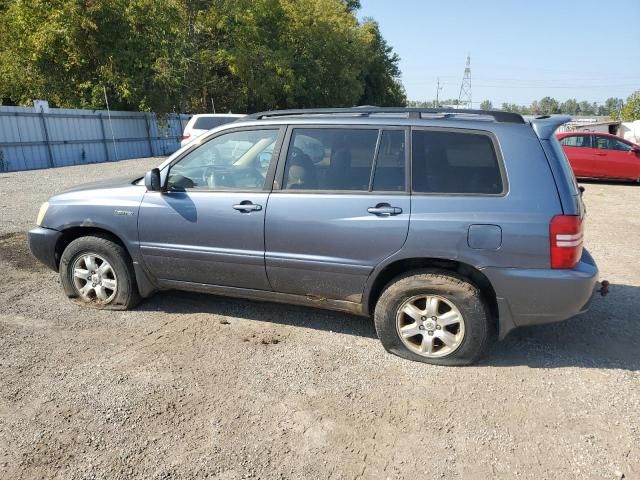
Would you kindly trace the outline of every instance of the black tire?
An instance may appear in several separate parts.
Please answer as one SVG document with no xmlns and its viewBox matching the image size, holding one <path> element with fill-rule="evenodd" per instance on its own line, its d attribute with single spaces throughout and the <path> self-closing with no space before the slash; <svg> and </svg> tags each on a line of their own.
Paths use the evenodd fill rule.
<svg viewBox="0 0 640 480">
<path fill-rule="evenodd" d="M 458 366 L 472 364 L 485 354 L 495 337 L 493 321 L 478 288 L 454 273 L 440 270 L 420 270 L 398 277 L 385 287 L 375 307 L 374 320 L 378 337 L 387 351 L 405 359 L 437 365 Z M 445 299 L 456 307 L 464 319 L 464 334 L 458 346 L 452 352 L 440 357 L 425 357 L 409 349 L 403 342 L 399 335 L 396 323 L 396 316 L 399 308 L 409 299 L 423 294 L 432 294 Z"/>
<path fill-rule="evenodd" d="M 125 310 L 133 308 L 140 300 L 131 259 L 124 248 L 107 236 L 95 234 L 88 236 L 83 236 L 72 241 L 65 249 L 61 257 L 59 270 L 63 289 L 68 298 L 77 304 L 100 309 L 119 310 Z M 75 285 L 73 267 L 77 259 L 90 253 L 101 257 L 109 263 L 117 279 L 117 288 L 113 297 L 107 302 L 92 301 L 84 299 L 80 294 Z"/>
</svg>

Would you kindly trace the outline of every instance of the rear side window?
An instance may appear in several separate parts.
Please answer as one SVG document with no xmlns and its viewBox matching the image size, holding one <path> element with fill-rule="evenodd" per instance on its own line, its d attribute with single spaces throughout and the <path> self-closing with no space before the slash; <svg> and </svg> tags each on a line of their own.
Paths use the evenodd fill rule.
<svg viewBox="0 0 640 480">
<path fill-rule="evenodd" d="M 348 129 L 317 128 L 315 129 L 297 129 L 293 131 L 287 155 L 283 183 L 283 189 L 288 190 L 383 191 L 405 191 L 405 181 L 404 130 Z"/>
<path fill-rule="evenodd" d="M 501 194 L 504 190 L 503 181 L 493 141 L 488 135 L 471 133 L 443 131 L 419 131 L 412 132 L 412 187 L 414 192 L 423 193 L 466 194 Z"/>
<path fill-rule="evenodd" d="M 584 148 L 591 148 L 591 136 L 585 135 L 574 135 L 572 136 L 568 136 L 560 139 L 560 144 L 564 146 Z"/>
</svg>

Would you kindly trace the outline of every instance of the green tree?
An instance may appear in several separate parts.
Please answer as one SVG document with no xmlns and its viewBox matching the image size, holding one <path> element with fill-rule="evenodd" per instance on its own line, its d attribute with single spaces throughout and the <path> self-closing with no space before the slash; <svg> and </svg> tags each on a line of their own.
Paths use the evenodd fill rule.
<svg viewBox="0 0 640 480">
<path fill-rule="evenodd" d="M 539 111 L 538 113 L 545 115 L 556 114 L 560 112 L 560 107 L 558 101 L 555 99 L 547 96 L 541 99 L 538 103 L 538 107 Z"/>
<path fill-rule="evenodd" d="M 103 108 L 104 104 L 103 88 L 107 89 L 112 108 L 168 111 L 178 100 L 178 90 L 182 60 L 180 29 L 182 10 L 177 0 L 158 1 L 148 0 L 105 0 L 97 2 L 70 0 L 36 0 L 29 2 L 13 0 L 7 2 L 0 19 L 3 26 L 0 32 L 0 98 L 9 98 L 18 103 L 29 103 L 36 98 L 48 99 L 54 106 L 66 107 Z"/>
<path fill-rule="evenodd" d="M 619 118 L 621 111 L 624 105 L 623 99 L 619 98 L 610 97 L 605 101 L 602 115 L 608 115 L 615 119 Z"/>
<path fill-rule="evenodd" d="M 640 120 L 640 90 L 637 90 L 628 97 L 621 111 L 620 119 L 624 121 L 631 121 Z"/>
<path fill-rule="evenodd" d="M 399 57 L 382 37 L 378 23 L 371 19 L 366 19 L 362 27 L 368 35 L 368 49 L 367 62 L 362 73 L 362 81 L 364 85 L 364 91 L 357 103 L 361 105 L 394 106 L 401 106 L 406 104 L 406 95 L 400 79 Z"/>
<path fill-rule="evenodd" d="M 176 110 L 193 112 L 224 111 L 251 112 L 264 109 L 295 107 L 351 106 L 362 102 L 379 105 L 401 105 L 406 100 L 400 80 L 399 59 L 383 38 L 376 23 L 372 21 L 359 22 L 355 14 L 360 4 L 357 0 L 31 0 L 0 0 L 0 99 L 27 105 L 35 98 L 46 98 L 56 107 L 104 108 L 103 87 L 113 108 L 164 111 Z"/>
<path fill-rule="evenodd" d="M 587 101 L 581 101 L 579 104 L 579 109 L 577 113 L 581 115 L 589 116 L 590 115 L 595 115 L 596 111 L 594 110 L 596 110 L 593 105 Z"/>
<path fill-rule="evenodd" d="M 491 101 L 489 100 L 485 100 L 481 102 L 480 107 L 481 110 L 491 110 L 493 109 L 493 105 Z"/>
<path fill-rule="evenodd" d="M 569 99 L 560 104 L 559 111 L 564 114 L 575 115 L 578 111 L 579 108 L 578 103 L 576 99 Z"/>
</svg>

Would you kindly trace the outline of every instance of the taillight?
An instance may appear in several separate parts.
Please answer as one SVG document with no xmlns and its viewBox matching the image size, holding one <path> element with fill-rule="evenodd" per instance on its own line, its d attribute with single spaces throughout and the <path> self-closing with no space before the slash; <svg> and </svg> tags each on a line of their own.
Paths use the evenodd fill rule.
<svg viewBox="0 0 640 480">
<path fill-rule="evenodd" d="M 550 225 L 550 246 L 551 268 L 558 269 L 570 269 L 575 267 L 581 258 L 583 247 L 583 224 L 582 220 L 579 216 L 565 215 L 558 215 L 552 218 Z"/>
<path fill-rule="evenodd" d="M 186 132 L 184 132 L 182 139 L 185 140 L 189 139 L 190 137 L 190 133 Z"/>
</svg>

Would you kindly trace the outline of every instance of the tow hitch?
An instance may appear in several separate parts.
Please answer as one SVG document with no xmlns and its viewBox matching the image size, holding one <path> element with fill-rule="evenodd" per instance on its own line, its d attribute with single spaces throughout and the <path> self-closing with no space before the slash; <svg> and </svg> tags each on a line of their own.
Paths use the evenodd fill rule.
<svg viewBox="0 0 640 480">
<path fill-rule="evenodd" d="M 603 280 L 601 283 L 601 288 L 598 290 L 602 297 L 608 295 L 610 282 L 606 280 Z"/>
</svg>

